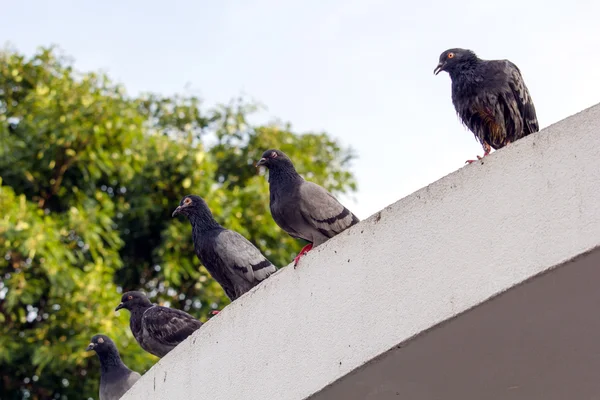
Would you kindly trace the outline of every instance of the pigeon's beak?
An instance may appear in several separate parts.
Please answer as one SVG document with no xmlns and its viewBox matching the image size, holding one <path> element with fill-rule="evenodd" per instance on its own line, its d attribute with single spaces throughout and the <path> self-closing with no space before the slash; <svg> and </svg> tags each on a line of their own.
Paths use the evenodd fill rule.
<svg viewBox="0 0 600 400">
<path fill-rule="evenodd" d="M 257 167 L 262 166 L 264 166 L 266 164 L 267 160 L 266 158 L 261 158 L 256 164 Z"/>
<path fill-rule="evenodd" d="M 115 309 L 115 311 L 117 311 L 123 308 L 124 308 L 124 304 L 122 303 L 120 303 Z"/>
<path fill-rule="evenodd" d="M 440 62 L 434 70 L 434 75 L 436 75 L 440 72 L 444 70 L 445 64 L 445 62 Z"/>
<path fill-rule="evenodd" d="M 93 350 L 96 346 L 96 344 L 95 343 L 91 343 L 87 346 L 86 351 L 88 351 Z"/>
<path fill-rule="evenodd" d="M 172 216 L 173 217 L 174 217 L 179 214 L 180 214 L 182 208 L 183 207 L 179 206 L 173 211 Z"/>
</svg>

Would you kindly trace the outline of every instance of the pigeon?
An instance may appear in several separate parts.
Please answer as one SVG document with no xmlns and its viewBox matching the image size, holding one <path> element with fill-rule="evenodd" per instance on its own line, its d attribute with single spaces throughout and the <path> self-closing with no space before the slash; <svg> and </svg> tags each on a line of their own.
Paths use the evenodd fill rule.
<svg viewBox="0 0 600 400">
<path fill-rule="evenodd" d="M 192 226 L 192 236 L 196 253 L 199 259 L 212 276 L 221 286 L 232 302 L 267 278 L 276 271 L 276 267 L 249 241 L 243 236 L 237 232 L 226 229 L 215 220 L 207 204 L 201 197 L 194 195 L 188 195 L 181 200 L 180 204 L 174 211 L 172 215 L 174 217 L 179 214 L 185 215 L 189 220 Z"/>
<path fill-rule="evenodd" d="M 130 328 L 135 338 L 144 350 L 160 358 L 164 357 L 168 353 L 204 324 L 184 311 L 152 304 L 149 300 L 143 293 L 136 291 L 131 291 L 123 294 L 120 304 L 116 307 L 115 312 L 123 308 L 130 311 Z"/>
<path fill-rule="evenodd" d="M 442 71 L 448 72 L 452 82 L 452 102 L 463 124 L 473 132 L 477 140 L 482 144 L 484 151 L 484 157 L 490 154 L 491 148 L 499 149 L 527 135 L 539 131 L 535 108 L 528 90 L 518 67 L 508 60 L 482 60 L 471 50 L 456 48 L 444 51 L 439 58 L 439 63 L 434 70 L 435 75 Z M 468 164 L 476 160 L 467 160 Z"/>
<path fill-rule="evenodd" d="M 359 219 L 338 201 L 334 196 L 321 186 L 305 180 L 297 173 L 291 160 L 286 154 L 279 150 L 272 149 L 264 152 L 261 159 L 257 162 L 256 166 L 264 166 L 269 169 L 270 207 L 272 216 L 277 224 L 292 237 L 302 239 L 309 242 L 294 259 L 294 267 L 298 265 L 300 258 L 313 248 L 318 246 L 339 233 L 358 223 Z"/>
<path fill-rule="evenodd" d="M 140 379 L 141 375 L 136 372 L 131 370 L 122 362 L 115 344 L 110 338 L 104 335 L 95 335 L 86 349 L 87 351 L 94 350 L 99 358 L 101 366 L 101 374 L 99 396 L 99 400 L 118 400 Z"/>
</svg>

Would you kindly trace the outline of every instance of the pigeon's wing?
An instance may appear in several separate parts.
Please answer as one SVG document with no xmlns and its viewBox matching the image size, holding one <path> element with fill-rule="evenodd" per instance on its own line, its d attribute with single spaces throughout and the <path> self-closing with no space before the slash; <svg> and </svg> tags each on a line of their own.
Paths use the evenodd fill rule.
<svg viewBox="0 0 600 400">
<path fill-rule="evenodd" d="M 225 292 L 228 298 L 232 300 L 237 298 L 235 288 L 230 271 L 222 267 L 222 260 L 216 252 L 214 243 L 215 239 L 224 229 L 219 230 L 215 230 L 203 235 L 198 236 L 194 230 L 193 237 L 196 254 L 203 265 L 213 278 L 218 282 Z"/>
<path fill-rule="evenodd" d="M 539 126 L 534 105 L 528 90 L 525 84 L 519 68 L 513 63 L 505 59 L 505 67 L 508 78 L 508 83 L 513 100 L 515 103 L 514 109 L 515 107 L 518 114 L 513 117 L 521 117 L 524 124 L 523 131 L 525 135 L 539 131 Z"/>
<path fill-rule="evenodd" d="M 234 273 L 244 277 L 248 282 L 262 281 L 276 271 L 276 267 L 270 263 L 258 249 L 242 235 L 237 232 L 229 230 L 223 230 L 215 238 L 215 252 L 225 265 Z"/>
<path fill-rule="evenodd" d="M 202 326 L 202 323 L 190 315 L 180 310 L 158 306 L 154 306 L 145 312 L 142 319 L 142 324 L 152 338 L 163 345 L 175 346 L 179 344 L 195 331 Z"/>
<path fill-rule="evenodd" d="M 308 224 L 312 226 L 325 236 L 330 238 L 338 234 L 353 225 L 359 222 L 359 219 L 338 201 L 335 197 L 322 187 L 309 181 L 304 181 L 299 189 L 300 203 L 300 212 Z"/>
</svg>

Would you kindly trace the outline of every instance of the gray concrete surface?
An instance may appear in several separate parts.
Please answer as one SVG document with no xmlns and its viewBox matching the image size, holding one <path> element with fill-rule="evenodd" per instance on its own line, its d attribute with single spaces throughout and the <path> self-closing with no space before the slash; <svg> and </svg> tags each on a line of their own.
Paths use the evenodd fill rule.
<svg viewBox="0 0 600 400">
<path fill-rule="evenodd" d="M 311 396 L 315 399 L 561 399 L 600 399 L 597 380 L 599 362 L 594 340 L 598 335 L 597 295 L 594 290 L 597 280 L 597 252 L 568 264 L 564 263 L 600 246 L 600 106 L 595 106 L 461 169 L 399 201 L 309 253 L 296 270 L 286 267 L 221 312 L 147 372 L 123 399 L 300 400 Z"/>
<path fill-rule="evenodd" d="M 377 400 L 400 399 L 423 400 L 454 400 L 475 399 L 498 400 L 557 400 L 600 399 L 600 318 L 596 310 L 600 300 L 600 248 L 504 293 L 499 296 L 445 323 L 440 324 L 417 338 L 395 348 L 315 395 L 310 400 L 340 399 L 349 400 Z"/>
</svg>

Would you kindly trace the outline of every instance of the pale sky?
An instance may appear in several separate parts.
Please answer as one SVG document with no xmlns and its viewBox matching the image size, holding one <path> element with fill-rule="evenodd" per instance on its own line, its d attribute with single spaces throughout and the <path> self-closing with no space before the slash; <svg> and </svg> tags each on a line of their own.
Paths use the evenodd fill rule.
<svg viewBox="0 0 600 400">
<path fill-rule="evenodd" d="M 242 93 L 266 105 L 268 110 L 259 117 L 262 122 L 276 118 L 291 122 L 295 132 L 325 131 L 355 149 L 359 157 L 353 165 L 360 189 L 354 198 L 342 200 L 361 219 L 463 166 L 464 161 L 483 152 L 471 133 L 460 125 L 450 100 L 450 77 L 445 73 L 432 75 L 441 52 L 452 47 L 470 48 L 486 59 L 509 59 L 519 66 L 534 101 L 541 128 L 600 102 L 600 0 L 555 1 L 524 0 L 484 1 L 311 0 L 132 1 L 89 2 L 58 0 L 3 2 L 0 42 L 8 42 L 30 55 L 37 46 L 56 44 L 75 59 L 77 70 L 103 70 L 127 87 L 129 94 L 150 91 L 169 95 L 184 91 L 187 83 L 210 105 L 226 101 Z"/>
</svg>

